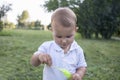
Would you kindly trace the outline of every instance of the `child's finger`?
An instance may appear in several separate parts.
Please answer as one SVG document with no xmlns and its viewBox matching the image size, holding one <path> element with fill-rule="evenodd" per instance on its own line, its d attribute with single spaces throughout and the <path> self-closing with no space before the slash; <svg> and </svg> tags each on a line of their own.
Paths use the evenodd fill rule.
<svg viewBox="0 0 120 80">
<path fill-rule="evenodd" d="M 42 63 L 43 62 L 42 55 L 41 53 L 39 56 L 39 61 Z"/>
<path fill-rule="evenodd" d="M 43 63 L 47 64 L 47 56 L 45 54 L 43 57 Z"/>
<path fill-rule="evenodd" d="M 40 62 L 43 64 L 47 62 L 47 60 L 45 54 L 40 54 L 39 57 Z"/>
<path fill-rule="evenodd" d="M 81 76 L 77 73 L 74 73 L 72 77 L 73 80 L 82 80 Z"/>
<path fill-rule="evenodd" d="M 47 63 L 50 67 L 52 64 L 52 60 L 50 55 L 45 56 L 47 57 Z"/>
</svg>

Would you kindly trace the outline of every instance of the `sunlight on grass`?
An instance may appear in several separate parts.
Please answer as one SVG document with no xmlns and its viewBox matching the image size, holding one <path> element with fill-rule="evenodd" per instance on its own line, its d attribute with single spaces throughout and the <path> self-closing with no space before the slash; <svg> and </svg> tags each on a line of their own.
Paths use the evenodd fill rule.
<svg viewBox="0 0 120 80">
<path fill-rule="evenodd" d="M 50 31 L 29 30 L 28 30 L 2 30 L 4 31 L 0 32 L 0 80 L 42 80 L 42 72 L 43 66 L 41 67 L 33 67 L 30 63 L 30 59 L 32 55 L 37 49 L 39 45 L 45 41 L 52 40 L 52 35 Z M 110 40 L 96 40 L 82 39 L 80 35 L 80 34 L 77 33 L 75 38 L 78 43 L 83 48 L 87 62 L 88 66 L 86 75 L 84 79 L 85 80 L 120 80 L 120 74 L 119 76 L 120 70 L 120 41 Z"/>
</svg>

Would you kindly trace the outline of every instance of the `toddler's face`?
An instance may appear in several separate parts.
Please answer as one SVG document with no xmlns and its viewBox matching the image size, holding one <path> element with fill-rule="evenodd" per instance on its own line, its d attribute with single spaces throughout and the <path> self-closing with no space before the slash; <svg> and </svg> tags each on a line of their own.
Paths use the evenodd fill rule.
<svg viewBox="0 0 120 80">
<path fill-rule="evenodd" d="M 71 44 L 74 40 L 75 31 L 75 27 L 70 26 L 72 27 L 65 27 L 58 25 L 59 26 L 54 26 L 53 29 L 53 37 L 55 41 L 62 49 L 66 49 L 66 48 L 70 47 Z"/>
</svg>

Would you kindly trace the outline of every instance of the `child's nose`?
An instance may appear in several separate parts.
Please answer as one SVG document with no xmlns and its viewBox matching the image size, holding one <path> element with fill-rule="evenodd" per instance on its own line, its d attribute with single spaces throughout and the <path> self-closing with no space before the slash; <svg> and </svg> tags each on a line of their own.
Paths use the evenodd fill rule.
<svg viewBox="0 0 120 80">
<path fill-rule="evenodd" d="M 66 43 L 67 40 L 65 38 L 61 40 L 63 41 L 61 42 Z"/>
</svg>

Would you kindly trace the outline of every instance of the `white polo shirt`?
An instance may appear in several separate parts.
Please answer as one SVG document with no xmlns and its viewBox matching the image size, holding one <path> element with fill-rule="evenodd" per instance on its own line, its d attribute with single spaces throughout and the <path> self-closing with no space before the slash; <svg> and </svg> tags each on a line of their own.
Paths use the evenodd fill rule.
<svg viewBox="0 0 120 80">
<path fill-rule="evenodd" d="M 50 55 L 52 59 L 52 65 L 51 67 L 50 67 L 46 65 L 44 66 L 43 75 L 43 80 L 67 80 L 65 76 L 64 77 L 63 73 L 53 67 L 52 66 L 57 66 L 55 67 L 63 68 L 67 70 L 72 73 L 75 73 L 77 68 L 82 67 L 87 67 L 87 66 L 84 56 L 82 48 L 78 45 L 76 41 L 73 41 L 69 50 L 66 54 L 64 54 L 64 50 L 58 45 L 54 42 L 56 41 L 47 41 L 49 42 L 45 42 L 37 49 L 39 50 L 34 53 L 36 54 L 45 53 Z"/>
</svg>

